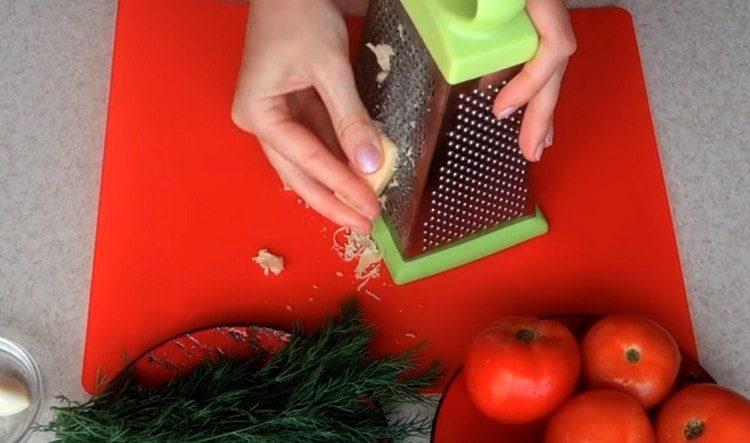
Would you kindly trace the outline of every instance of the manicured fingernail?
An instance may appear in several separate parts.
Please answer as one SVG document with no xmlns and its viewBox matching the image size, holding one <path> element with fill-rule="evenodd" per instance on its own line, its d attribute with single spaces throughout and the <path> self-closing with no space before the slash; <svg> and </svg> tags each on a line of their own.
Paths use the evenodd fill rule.
<svg viewBox="0 0 750 443">
<path fill-rule="evenodd" d="M 506 118 L 510 116 L 516 109 L 515 107 L 508 107 L 497 114 L 496 117 L 501 120 Z"/>
<path fill-rule="evenodd" d="M 368 144 L 358 148 L 355 153 L 355 159 L 358 167 L 364 174 L 371 174 L 377 171 L 381 165 L 381 158 L 379 150 L 374 145 Z"/>
<path fill-rule="evenodd" d="M 543 142 L 540 142 L 535 151 L 534 157 L 536 161 L 540 161 L 542 156 L 543 151 L 545 148 L 545 141 L 541 141 Z"/>
<path fill-rule="evenodd" d="M 371 225 L 368 223 L 366 224 L 361 224 L 358 226 L 352 226 L 350 229 L 352 233 L 361 234 L 365 234 L 369 233 L 371 229 Z"/>
<path fill-rule="evenodd" d="M 550 128 L 546 135 L 544 140 L 545 148 L 550 147 L 553 143 L 554 131 L 553 127 L 550 127 Z"/>
<path fill-rule="evenodd" d="M 373 207 L 367 204 L 357 203 L 354 207 L 360 215 L 371 221 L 378 217 L 379 211 L 379 207 Z"/>
</svg>

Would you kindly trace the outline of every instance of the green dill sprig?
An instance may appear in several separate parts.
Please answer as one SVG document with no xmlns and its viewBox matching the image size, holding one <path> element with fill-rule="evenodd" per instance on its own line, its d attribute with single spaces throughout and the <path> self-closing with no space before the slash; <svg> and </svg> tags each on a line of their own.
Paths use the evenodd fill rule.
<svg viewBox="0 0 750 443">
<path fill-rule="evenodd" d="M 301 327 L 296 327 L 289 344 L 268 359 L 206 361 L 189 375 L 154 388 L 141 387 L 129 371 L 116 383 L 111 383 L 103 393 L 83 403 L 60 397 L 62 404 L 53 408 L 53 419 L 38 430 L 55 433 L 56 441 L 65 443 L 92 442 L 178 442 L 193 443 L 216 442 L 371 442 L 402 439 L 425 433 L 430 427 L 429 417 L 412 416 L 389 422 L 386 417 L 399 404 L 410 402 L 422 403 L 432 401 L 419 393 L 437 381 L 440 371 L 436 363 L 415 375 L 418 347 L 398 356 L 373 357 L 367 349 L 375 334 L 374 329 L 365 323 L 359 308 L 354 302 L 344 305 L 339 319 L 326 323 L 317 333 L 305 334 Z"/>
</svg>

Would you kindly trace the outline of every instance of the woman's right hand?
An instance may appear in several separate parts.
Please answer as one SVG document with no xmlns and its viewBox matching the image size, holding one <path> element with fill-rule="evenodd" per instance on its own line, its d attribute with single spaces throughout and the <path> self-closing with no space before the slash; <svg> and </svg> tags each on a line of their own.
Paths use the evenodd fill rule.
<svg viewBox="0 0 750 443">
<path fill-rule="evenodd" d="M 233 119 L 239 127 L 256 135 L 270 163 L 276 170 L 285 186 L 291 188 L 315 210 L 336 223 L 368 233 L 380 209 L 377 197 L 361 176 L 375 172 L 382 166 L 382 150 L 377 131 L 358 95 L 349 58 L 348 35 L 342 12 L 362 12 L 367 2 L 334 0 L 254 0 L 248 23 L 243 62 L 240 72 L 232 112 Z"/>
</svg>

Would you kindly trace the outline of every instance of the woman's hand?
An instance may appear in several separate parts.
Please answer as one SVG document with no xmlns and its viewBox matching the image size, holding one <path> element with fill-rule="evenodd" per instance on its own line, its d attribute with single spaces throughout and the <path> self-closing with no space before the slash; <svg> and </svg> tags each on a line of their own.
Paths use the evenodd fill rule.
<svg viewBox="0 0 750 443">
<path fill-rule="evenodd" d="M 367 233 L 379 211 L 378 199 L 360 176 L 378 171 L 382 162 L 382 150 L 377 132 L 358 96 L 348 56 L 348 37 L 342 13 L 363 13 L 367 0 L 255 0 L 248 25 L 244 59 L 239 77 L 232 114 L 238 126 L 257 135 L 266 155 L 285 185 L 297 192 L 314 209 L 336 223 Z M 519 142 L 526 158 L 532 161 L 540 160 L 543 149 L 552 144 L 552 118 L 568 57 L 575 51 L 575 40 L 568 15 L 562 0 L 528 0 L 527 9 L 540 35 L 540 46 L 536 55 L 501 92 L 495 103 L 495 113 L 502 118 L 524 104 L 528 104 L 521 130 Z M 349 203 L 343 203 L 337 195 Z"/>
<path fill-rule="evenodd" d="M 239 76 L 232 112 L 233 119 L 240 128 L 252 132 L 257 136 L 268 159 L 285 185 L 293 190 L 315 210 L 340 225 L 354 228 L 361 232 L 370 232 L 372 220 L 379 214 L 379 203 L 375 194 L 362 179 L 362 175 L 376 172 L 382 164 L 382 152 L 377 131 L 358 95 L 349 59 L 348 36 L 342 12 L 362 12 L 366 1 L 326 0 L 255 0 L 248 23 L 243 64 Z M 349 203 L 343 203 L 337 195 Z"/>
<path fill-rule="evenodd" d="M 500 118 L 506 117 L 523 105 L 528 103 L 521 127 L 519 143 L 524 156 L 530 161 L 539 161 L 545 148 L 551 146 L 553 139 L 553 116 L 559 93 L 561 83 L 569 57 L 576 51 L 576 42 L 567 10 L 562 0 L 527 0 L 526 8 L 540 36 L 540 46 L 534 58 L 525 65 L 521 72 L 502 89 L 494 104 L 494 112 Z"/>
</svg>

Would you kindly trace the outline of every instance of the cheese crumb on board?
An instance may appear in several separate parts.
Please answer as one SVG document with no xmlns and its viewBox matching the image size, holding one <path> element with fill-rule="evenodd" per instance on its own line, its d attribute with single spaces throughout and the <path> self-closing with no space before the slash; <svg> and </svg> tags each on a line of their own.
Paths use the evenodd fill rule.
<svg viewBox="0 0 750 443">
<path fill-rule="evenodd" d="M 304 200 L 300 198 L 299 200 L 298 198 L 298 203 L 304 205 L 306 209 L 309 209 L 310 207 L 308 203 Z"/>
<path fill-rule="evenodd" d="M 387 44 L 382 44 L 374 45 L 370 42 L 365 45 L 373 52 L 376 57 L 377 62 L 382 71 L 377 74 L 376 81 L 382 84 L 391 72 L 391 57 L 395 55 L 393 48 Z"/>
<path fill-rule="evenodd" d="M 368 289 L 364 289 L 365 293 L 377 301 L 381 301 L 382 299 L 376 294 Z"/>
<path fill-rule="evenodd" d="M 266 276 L 267 276 L 271 273 L 278 275 L 284 271 L 284 261 L 282 257 L 274 255 L 266 249 L 261 249 L 252 260 L 260 266 Z"/>
<path fill-rule="evenodd" d="M 6 417 L 20 413 L 27 409 L 30 405 L 30 399 L 28 391 L 25 385 L 17 379 L 12 377 L 0 375 L 0 417 Z"/>
</svg>

